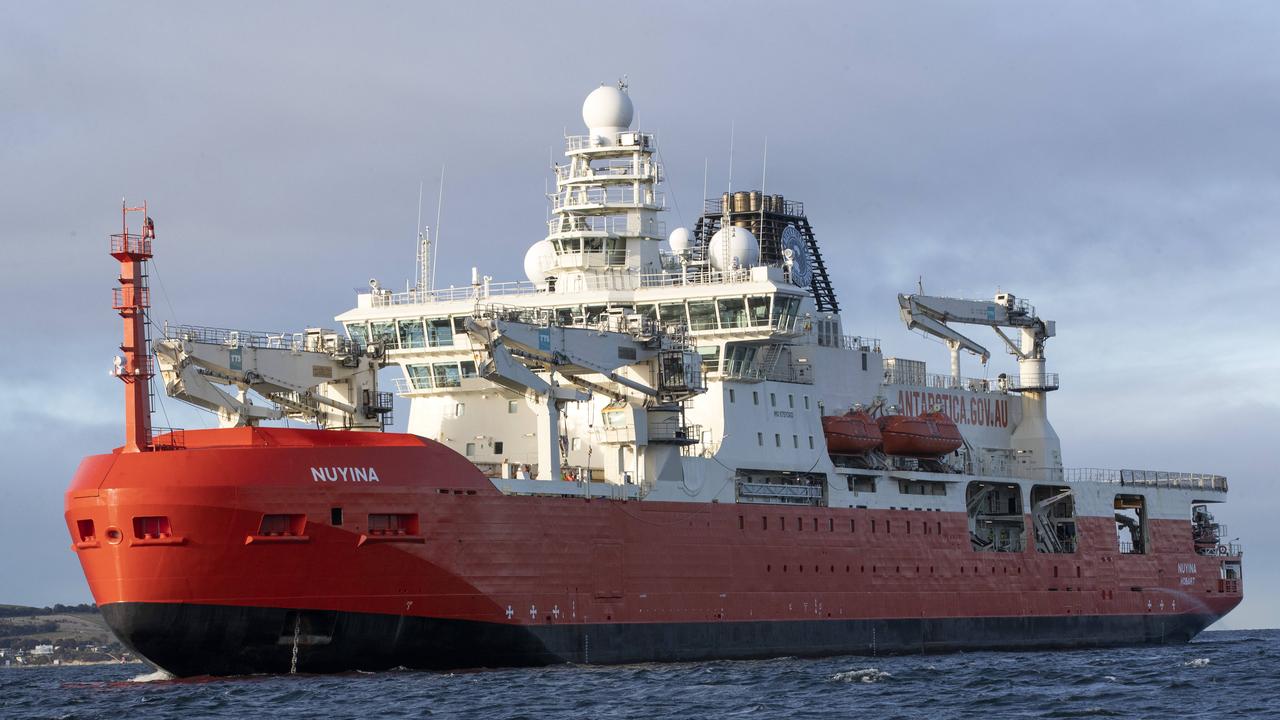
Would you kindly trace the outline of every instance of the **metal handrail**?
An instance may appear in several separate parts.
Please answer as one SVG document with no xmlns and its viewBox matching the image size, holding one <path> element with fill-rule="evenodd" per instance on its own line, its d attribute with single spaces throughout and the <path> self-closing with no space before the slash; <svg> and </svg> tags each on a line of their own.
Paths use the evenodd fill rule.
<svg viewBox="0 0 1280 720">
<path fill-rule="evenodd" d="M 1051 479 L 1062 482 L 1094 482 L 1137 486 L 1219 490 L 1224 492 L 1228 490 L 1227 477 L 1211 474 L 1167 471 L 1091 468 L 1037 468 L 1038 472 L 1049 474 Z"/>
<path fill-rule="evenodd" d="M 1005 379 L 1005 386 L 1012 391 L 1045 389 L 1050 390 L 1059 388 L 1059 373 L 1044 373 L 1030 376 L 1027 380 L 1016 374 Z"/>
</svg>

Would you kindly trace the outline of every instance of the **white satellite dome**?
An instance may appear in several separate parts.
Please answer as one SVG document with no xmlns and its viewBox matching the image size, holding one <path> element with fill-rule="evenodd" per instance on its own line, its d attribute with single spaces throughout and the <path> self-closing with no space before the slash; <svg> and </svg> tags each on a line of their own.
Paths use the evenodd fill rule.
<svg viewBox="0 0 1280 720">
<path fill-rule="evenodd" d="M 709 260 L 714 269 L 721 270 L 743 269 L 753 267 L 759 263 L 759 243 L 755 236 L 745 228 L 734 226 L 719 229 L 712 237 L 707 248 Z"/>
<path fill-rule="evenodd" d="M 592 135 L 608 135 L 624 131 L 632 124 L 634 109 L 631 99 L 623 89 L 612 85 L 602 85 L 588 95 L 583 105 L 582 116 Z"/>
<path fill-rule="evenodd" d="M 677 254 L 682 254 L 689 248 L 691 241 L 691 233 L 686 227 L 676 227 L 670 234 L 668 238 L 669 245 L 672 251 Z"/>
<path fill-rule="evenodd" d="M 548 240 L 544 239 L 531 245 L 524 258 L 524 268 L 527 278 L 536 285 L 540 285 L 545 282 L 551 269 L 556 265 L 556 253 L 553 244 Z"/>
</svg>

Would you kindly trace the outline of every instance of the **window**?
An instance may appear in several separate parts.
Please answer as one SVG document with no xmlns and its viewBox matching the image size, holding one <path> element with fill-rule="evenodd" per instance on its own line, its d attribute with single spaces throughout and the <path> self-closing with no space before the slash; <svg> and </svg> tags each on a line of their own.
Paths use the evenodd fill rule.
<svg viewBox="0 0 1280 720">
<path fill-rule="evenodd" d="M 432 381 L 431 366 L 426 364 L 420 364 L 418 365 L 406 365 L 406 371 L 409 378 L 410 384 L 413 389 L 430 389 L 432 386 Z"/>
<path fill-rule="evenodd" d="M 803 398 L 804 409 L 809 411 L 810 407 L 810 401 L 809 396 L 805 395 Z"/>
<path fill-rule="evenodd" d="M 776 394 L 771 392 L 769 395 L 770 403 L 770 407 L 776 407 Z"/>
<path fill-rule="evenodd" d="M 677 324 L 684 325 L 688 325 L 688 320 L 685 314 L 685 307 L 683 303 L 669 303 L 661 304 L 658 308 L 661 322 L 666 325 Z"/>
<path fill-rule="evenodd" d="M 347 334 L 352 341 L 361 346 L 367 345 L 369 340 L 369 332 L 368 325 L 364 323 L 348 323 L 346 326 Z"/>
<path fill-rule="evenodd" d="M 808 446 L 811 451 L 815 448 L 814 442 L 814 438 L 812 435 L 808 436 Z"/>
<path fill-rule="evenodd" d="M 769 321 L 770 301 L 770 296 L 749 296 L 747 300 L 748 313 L 750 324 L 754 326 L 763 326 L 768 325 Z"/>
<path fill-rule="evenodd" d="M 709 300 L 692 300 L 687 303 L 689 316 L 689 330 L 712 330 L 717 329 L 716 304 Z"/>
<path fill-rule="evenodd" d="M 463 417 L 465 413 L 465 403 L 457 403 L 455 406 L 455 417 Z"/>
<path fill-rule="evenodd" d="M 509 399 L 507 409 L 508 414 L 516 414 L 518 411 L 518 401 Z"/>
<path fill-rule="evenodd" d="M 456 387 L 460 386 L 461 375 L 458 364 L 452 363 L 437 363 L 432 365 L 433 379 L 435 388 Z"/>
<path fill-rule="evenodd" d="M 341 507 L 332 507 L 330 517 L 332 527 L 333 526 L 341 526 L 343 523 L 343 511 Z"/>
<path fill-rule="evenodd" d="M 775 447 L 781 447 L 780 434 L 775 433 Z"/>
<path fill-rule="evenodd" d="M 747 325 L 747 311 L 744 297 L 722 298 L 717 301 L 721 328 L 732 328 L 743 327 Z"/>
<path fill-rule="evenodd" d="M 731 388 L 728 391 L 729 402 L 734 404 L 735 400 L 735 390 Z"/>
<path fill-rule="evenodd" d="M 755 405 L 759 405 L 759 395 L 758 391 L 752 391 L 753 403 Z"/>
<path fill-rule="evenodd" d="M 397 335 L 394 321 L 371 322 L 371 342 L 383 343 L 386 347 L 395 348 L 397 344 Z"/>
<path fill-rule="evenodd" d="M 494 441 L 493 446 L 493 451 L 495 455 L 501 455 L 504 450 L 504 445 L 503 441 Z"/>
<path fill-rule="evenodd" d="M 453 328 L 452 323 L 449 318 L 432 318 L 427 320 L 427 339 L 429 347 L 453 346 Z"/>
<path fill-rule="evenodd" d="M 401 348 L 421 348 L 425 346 L 425 336 L 422 321 L 419 319 L 403 320 L 397 321 L 399 343 Z"/>
<path fill-rule="evenodd" d="M 794 394 L 788 394 L 788 408 L 794 409 Z"/>
<path fill-rule="evenodd" d="M 474 457 L 476 453 L 476 444 L 473 442 L 468 442 L 465 446 L 465 451 L 464 453 L 466 457 Z"/>
<path fill-rule="evenodd" d="M 581 447 L 581 438 L 577 437 L 572 438 L 570 446 L 571 450 L 578 451 Z"/>
<path fill-rule="evenodd" d="M 720 353 L 721 349 L 719 345 L 709 345 L 707 346 L 697 346 L 697 351 L 700 355 L 702 359 L 702 369 L 704 374 L 719 371 Z"/>
<path fill-rule="evenodd" d="M 473 378 L 477 377 L 476 365 L 474 361 L 462 361 L 460 364 L 462 378 Z"/>
<path fill-rule="evenodd" d="M 761 432 L 757 432 L 757 438 L 758 444 L 759 446 L 763 446 L 763 433 Z"/>
<path fill-rule="evenodd" d="M 794 449 L 798 449 L 798 436 L 793 434 L 792 438 L 793 440 L 793 447 Z"/>
</svg>

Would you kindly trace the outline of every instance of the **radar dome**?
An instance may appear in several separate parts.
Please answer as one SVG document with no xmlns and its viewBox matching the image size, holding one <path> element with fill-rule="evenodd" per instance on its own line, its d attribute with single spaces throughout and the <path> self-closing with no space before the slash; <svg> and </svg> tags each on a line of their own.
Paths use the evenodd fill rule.
<svg viewBox="0 0 1280 720">
<path fill-rule="evenodd" d="M 583 105 L 582 114 L 583 120 L 593 135 L 617 133 L 627 129 L 632 123 L 634 112 L 632 101 L 624 90 L 616 86 L 602 85 L 588 95 Z"/>
<path fill-rule="evenodd" d="M 679 254 L 684 253 L 689 247 L 691 239 L 691 233 L 687 228 L 681 227 L 676 227 L 670 234 L 668 240 L 672 252 Z"/>
<path fill-rule="evenodd" d="M 545 239 L 533 244 L 526 253 L 524 260 L 524 268 L 527 278 L 536 285 L 540 285 L 545 282 L 551 269 L 556 265 L 556 253 L 554 247 L 550 241 Z"/>
<path fill-rule="evenodd" d="M 732 226 L 719 229 L 712 237 L 707 248 L 708 254 L 712 267 L 717 270 L 745 269 L 757 265 L 759 258 L 759 245 L 755 236 L 745 228 Z"/>
</svg>

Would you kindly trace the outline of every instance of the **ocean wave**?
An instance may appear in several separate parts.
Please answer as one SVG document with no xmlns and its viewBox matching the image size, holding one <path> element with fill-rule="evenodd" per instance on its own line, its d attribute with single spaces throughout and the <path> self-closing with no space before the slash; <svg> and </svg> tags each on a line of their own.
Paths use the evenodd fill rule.
<svg viewBox="0 0 1280 720">
<path fill-rule="evenodd" d="M 175 676 L 161 669 L 156 669 L 155 671 L 135 676 L 129 680 L 129 682 L 138 683 L 145 683 L 167 681 L 175 679 Z"/>
<path fill-rule="evenodd" d="M 1184 662 L 1184 666 L 1189 667 L 1194 667 L 1196 668 L 1210 666 L 1210 658 L 1197 658 Z"/>
<path fill-rule="evenodd" d="M 875 668 L 867 668 L 836 673 L 831 679 L 835 681 L 851 682 L 874 683 L 894 677 L 889 673 Z"/>
</svg>

